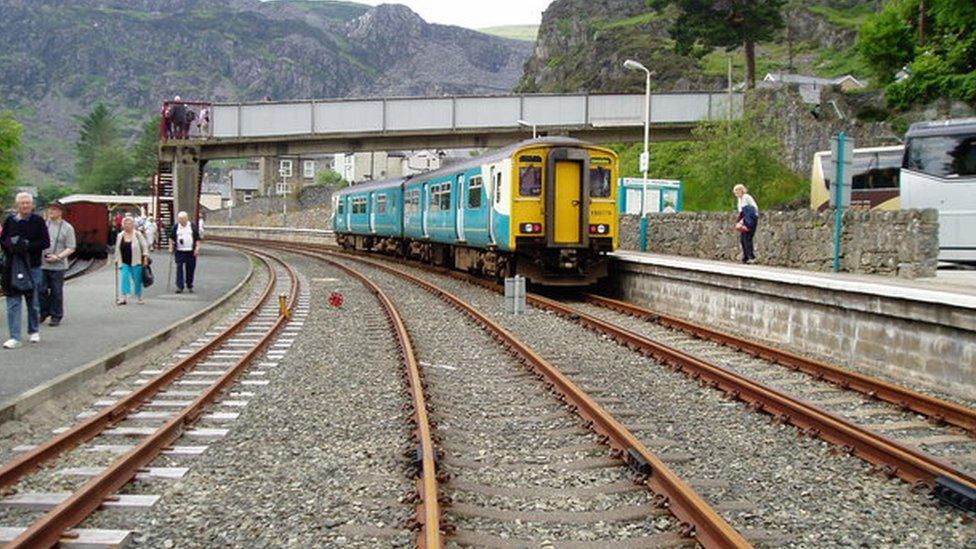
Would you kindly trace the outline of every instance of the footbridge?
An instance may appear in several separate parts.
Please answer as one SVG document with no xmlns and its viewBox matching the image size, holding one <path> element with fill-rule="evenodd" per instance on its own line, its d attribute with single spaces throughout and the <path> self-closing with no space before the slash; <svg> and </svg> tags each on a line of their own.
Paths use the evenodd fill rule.
<svg viewBox="0 0 976 549">
<path fill-rule="evenodd" d="M 644 94 L 567 94 L 563 95 L 526 95 L 343 99 L 242 103 L 181 103 L 197 113 L 208 110 L 210 124 L 202 133 L 195 128 L 186 133 L 168 133 L 164 119 L 160 150 L 159 193 L 175 197 L 176 209 L 196 210 L 200 169 L 210 159 L 283 156 L 366 151 L 475 148 L 500 146 L 533 135 L 565 135 L 600 143 L 631 142 L 643 139 Z M 702 122 L 742 116 L 743 95 L 718 92 L 652 93 L 650 104 L 651 139 L 655 141 L 689 139 L 695 126 Z M 164 204 L 155 211 L 168 209 Z"/>
</svg>

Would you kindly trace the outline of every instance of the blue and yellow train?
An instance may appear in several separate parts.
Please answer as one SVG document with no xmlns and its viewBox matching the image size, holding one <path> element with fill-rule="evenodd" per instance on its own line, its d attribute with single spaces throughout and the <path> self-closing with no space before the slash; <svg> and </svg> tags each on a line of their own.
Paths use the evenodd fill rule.
<svg viewBox="0 0 976 549">
<path fill-rule="evenodd" d="M 497 278 L 518 274 L 542 285 L 589 285 L 608 273 L 607 254 L 618 246 L 617 190 L 618 160 L 614 151 L 574 139 L 551 137 L 519 142 L 487 154 L 420 175 L 352 186 L 336 193 L 333 198 L 334 226 L 338 243 L 346 249 L 369 250 L 418 259 L 425 262 Z"/>
</svg>

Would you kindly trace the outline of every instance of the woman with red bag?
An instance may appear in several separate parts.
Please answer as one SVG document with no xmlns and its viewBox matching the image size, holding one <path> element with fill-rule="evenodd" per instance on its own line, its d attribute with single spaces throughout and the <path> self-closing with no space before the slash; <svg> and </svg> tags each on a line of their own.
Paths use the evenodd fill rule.
<svg viewBox="0 0 976 549">
<path fill-rule="evenodd" d="M 733 192 L 737 199 L 737 205 L 739 214 L 735 228 L 739 233 L 743 254 L 742 263 L 755 263 L 753 238 L 758 225 L 758 205 L 752 196 L 748 194 L 748 190 L 743 184 L 738 184 L 733 188 Z"/>
</svg>

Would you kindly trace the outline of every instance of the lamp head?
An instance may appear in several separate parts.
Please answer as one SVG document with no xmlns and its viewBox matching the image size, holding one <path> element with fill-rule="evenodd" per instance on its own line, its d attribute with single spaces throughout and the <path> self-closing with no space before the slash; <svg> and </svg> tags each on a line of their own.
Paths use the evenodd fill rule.
<svg viewBox="0 0 976 549">
<path fill-rule="evenodd" d="M 642 70 L 647 71 L 648 69 L 642 64 L 636 61 L 631 59 L 627 59 L 624 63 L 624 67 L 628 69 L 635 70 Z"/>
</svg>

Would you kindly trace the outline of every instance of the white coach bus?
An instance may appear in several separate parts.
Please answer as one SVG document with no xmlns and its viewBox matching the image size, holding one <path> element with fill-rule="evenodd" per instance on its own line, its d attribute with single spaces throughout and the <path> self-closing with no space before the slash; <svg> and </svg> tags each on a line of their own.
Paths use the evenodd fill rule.
<svg viewBox="0 0 976 549">
<path fill-rule="evenodd" d="M 939 212 L 939 260 L 959 262 L 976 262 L 976 118 L 912 124 L 906 136 L 905 152 L 900 175 L 901 208 L 936 208 Z"/>
</svg>

